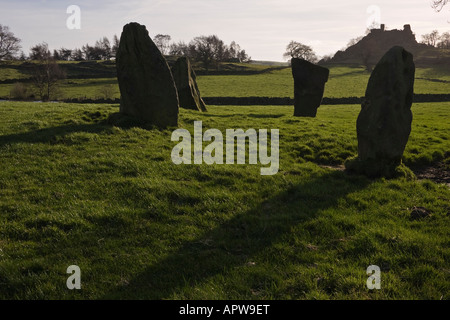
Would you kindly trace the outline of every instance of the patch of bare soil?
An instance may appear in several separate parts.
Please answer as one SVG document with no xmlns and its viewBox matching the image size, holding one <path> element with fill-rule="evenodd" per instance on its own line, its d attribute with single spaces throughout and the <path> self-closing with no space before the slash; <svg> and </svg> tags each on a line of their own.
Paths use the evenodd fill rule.
<svg viewBox="0 0 450 320">
<path fill-rule="evenodd" d="M 414 171 L 414 172 L 416 176 L 419 180 L 428 179 L 433 181 L 437 183 L 443 183 L 450 187 L 450 171 L 448 167 L 446 167 L 444 163 L 439 163 L 432 166 L 422 168 Z"/>
<path fill-rule="evenodd" d="M 335 170 L 340 171 L 345 171 L 345 166 L 343 165 L 318 165 L 323 168 Z"/>
<path fill-rule="evenodd" d="M 416 175 L 417 179 L 422 180 L 427 179 L 435 182 L 441 184 L 441 183 L 445 184 L 450 188 L 450 171 L 449 167 L 445 166 L 445 164 L 441 162 L 433 165 L 433 166 L 424 167 L 419 169 L 413 170 L 415 175 Z M 320 167 L 328 169 L 341 171 L 345 171 L 345 165 L 320 165 Z"/>
</svg>

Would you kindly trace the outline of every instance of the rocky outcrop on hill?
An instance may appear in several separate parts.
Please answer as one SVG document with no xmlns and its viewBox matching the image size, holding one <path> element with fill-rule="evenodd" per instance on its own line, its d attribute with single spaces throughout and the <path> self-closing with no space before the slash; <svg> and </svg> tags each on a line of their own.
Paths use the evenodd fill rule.
<svg viewBox="0 0 450 320">
<path fill-rule="evenodd" d="M 342 51 L 338 51 L 328 63 L 342 63 L 344 64 L 353 63 L 365 65 L 370 71 L 388 50 L 394 46 L 400 46 L 414 55 L 416 65 L 419 64 L 437 64 L 444 63 L 448 60 L 448 55 L 444 55 L 436 48 L 423 44 L 417 42 L 415 34 L 412 31 L 410 25 L 405 25 L 403 30 L 385 30 L 384 25 L 379 29 L 372 29 L 368 34 L 355 44 Z"/>
</svg>

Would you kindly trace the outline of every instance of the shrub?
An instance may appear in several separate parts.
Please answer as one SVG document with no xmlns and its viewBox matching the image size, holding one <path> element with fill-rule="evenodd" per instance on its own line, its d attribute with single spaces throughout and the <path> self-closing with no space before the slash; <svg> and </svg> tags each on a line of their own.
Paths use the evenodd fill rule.
<svg viewBox="0 0 450 320">
<path fill-rule="evenodd" d="M 26 100 L 29 96 L 29 92 L 28 88 L 25 84 L 18 82 L 16 83 L 15 83 L 10 91 L 10 97 L 13 99 L 22 100 Z"/>
<path fill-rule="evenodd" d="M 115 90 L 113 86 L 109 84 L 102 87 L 98 90 L 99 95 L 103 97 L 105 99 L 113 99 L 115 92 Z"/>
</svg>

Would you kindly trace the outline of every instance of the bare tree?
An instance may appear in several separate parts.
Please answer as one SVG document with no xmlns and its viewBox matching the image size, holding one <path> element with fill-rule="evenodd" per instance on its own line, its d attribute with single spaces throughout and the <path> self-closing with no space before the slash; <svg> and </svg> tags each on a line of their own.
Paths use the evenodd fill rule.
<svg viewBox="0 0 450 320">
<path fill-rule="evenodd" d="M 167 55 L 169 53 L 169 49 L 170 47 L 169 43 L 171 39 L 170 35 L 157 34 L 153 40 L 155 44 L 163 55 Z"/>
<path fill-rule="evenodd" d="M 433 30 L 432 32 L 428 34 L 422 35 L 422 43 L 426 44 L 430 46 L 436 47 L 437 43 L 439 39 L 439 33 L 437 30 Z"/>
<path fill-rule="evenodd" d="M 82 61 L 84 60 L 83 51 L 82 53 L 81 49 L 77 48 L 73 50 L 72 49 L 71 58 L 72 60 L 77 61 Z"/>
<path fill-rule="evenodd" d="M 204 36 L 200 36 L 195 38 L 190 42 L 190 46 L 192 49 L 192 54 L 194 58 L 200 61 L 204 64 L 205 69 L 208 71 L 209 67 L 214 60 L 214 51 L 212 47 L 211 41 L 211 37 Z"/>
<path fill-rule="evenodd" d="M 239 44 L 238 44 L 234 41 L 232 41 L 230 45 L 227 48 L 229 59 L 234 60 L 241 62 L 246 62 L 250 61 L 251 58 L 246 54 L 245 50 L 241 50 L 241 48 Z"/>
<path fill-rule="evenodd" d="M 432 6 L 437 12 L 441 11 L 444 6 L 448 3 L 448 0 L 435 0 L 432 2 Z"/>
<path fill-rule="evenodd" d="M 440 38 L 440 42 L 437 45 L 438 48 L 445 49 L 450 49 L 450 33 L 448 32 L 446 32 L 442 34 Z"/>
<path fill-rule="evenodd" d="M 189 47 L 185 42 L 181 41 L 177 43 L 173 43 L 170 45 L 169 52 L 170 55 L 183 56 L 188 56 L 188 58 L 191 54 L 190 53 Z"/>
<path fill-rule="evenodd" d="M 81 50 L 83 54 L 84 59 L 89 61 L 90 60 L 100 60 L 100 57 L 97 52 L 96 52 L 94 47 L 89 45 L 90 44 L 85 44 L 87 45 L 82 46 Z"/>
<path fill-rule="evenodd" d="M 111 49 L 111 53 L 114 58 L 116 57 L 119 46 L 120 41 L 117 35 L 114 35 L 113 38 L 113 44 Z"/>
<path fill-rule="evenodd" d="M 224 59 L 226 55 L 226 49 L 223 41 L 219 39 L 215 34 L 210 36 L 202 36 L 196 37 L 190 42 L 189 47 L 190 54 L 196 59 L 202 62 L 207 72 L 211 64 L 215 64 L 218 69 L 218 63 Z"/>
<path fill-rule="evenodd" d="M 43 43 L 35 45 L 36 46 L 31 47 L 31 51 L 29 55 L 30 59 L 33 60 L 40 60 L 40 61 L 48 59 L 51 55 L 47 43 L 43 42 Z"/>
<path fill-rule="evenodd" d="M 54 94 L 59 80 L 63 79 L 66 77 L 65 73 L 59 66 L 51 55 L 47 47 L 47 51 L 38 59 L 38 62 L 35 66 L 33 73 L 32 79 L 38 95 L 42 101 L 47 101 L 51 99 Z M 46 47 L 46 44 L 43 45 Z"/>
<path fill-rule="evenodd" d="M 23 61 L 27 60 L 27 57 L 23 51 L 22 50 L 19 56 L 19 60 L 21 61 Z"/>
<path fill-rule="evenodd" d="M 110 59 L 112 55 L 112 51 L 109 39 L 107 37 L 103 37 L 103 38 L 97 41 L 96 42 L 94 48 L 95 53 L 96 57 L 101 58 L 97 60 L 110 60 Z"/>
<path fill-rule="evenodd" d="M 52 56 L 54 60 L 61 60 L 60 52 L 58 50 L 54 49 L 53 54 Z"/>
<path fill-rule="evenodd" d="M 241 50 L 240 46 L 234 41 L 232 41 L 228 48 L 229 54 L 231 59 L 237 58 L 239 53 Z"/>
<path fill-rule="evenodd" d="M 67 61 L 71 58 L 72 54 L 72 50 L 70 49 L 62 48 L 59 50 L 59 54 L 62 61 L 63 60 Z"/>
<path fill-rule="evenodd" d="M 299 58 L 314 63 L 318 61 L 318 59 L 316 55 L 311 47 L 300 43 L 295 41 L 291 41 L 286 47 L 286 51 L 283 55 L 284 59 Z"/>
<path fill-rule="evenodd" d="M 8 60 L 14 58 L 14 57 L 19 51 L 21 47 L 20 44 L 21 40 L 14 36 L 14 34 L 10 31 L 8 26 L 4 26 L 0 24 L 0 60 Z"/>
<path fill-rule="evenodd" d="M 92 46 L 88 44 L 84 45 L 81 49 L 84 60 L 109 60 L 113 55 L 113 50 L 111 46 L 110 42 L 107 37 L 104 37 L 97 41 L 96 42 L 94 46 Z"/>
<path fill-rule="evenodd" d="M 183 42 L 174 43 L 170 44 L 169 55 L 185 56 L 198 61 L 202 62 L 207 72 L 212 65 L 215 65 L 218 70 L 221 62 L 227 61 L 242 62 L 248 62 L 252 58 L 234 41 L 228 46 L 224 44 L 224 42 L 215 35 L 211 35 L 209 36 L 200 36 L 195 38 L 187 44 Z"/>
<path fill-rule="evenodd" d="M 237 59 L 241 62 L 249 62 L 251 61 L 251 57 L 247 54 L 245 50 L 241 50 L 237 55 Z"/>
<path fill-rule="evenodd" d="M 223 41 L 218 38 L 217 36 L 213 35 L 214 36 L 209 36 L 208 38 L 212 46 L 213 54 L 213 61 L 215 65 L 217 70 L 219 70 L 219 62 L 225 61 L 229 59 L 229 54 L 227 46 L 225 45 Z"/>
</svg>

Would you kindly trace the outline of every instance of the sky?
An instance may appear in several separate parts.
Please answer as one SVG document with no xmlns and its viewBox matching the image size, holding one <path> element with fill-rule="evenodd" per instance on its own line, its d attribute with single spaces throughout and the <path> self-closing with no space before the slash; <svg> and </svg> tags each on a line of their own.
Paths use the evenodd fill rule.
<svg viewBox="0 0 450 320">
<path fill-rule="evenodd" d="M 417 40 L 421 41 L 421 35 L 436 30 L 442 33 L 450 30 L 450 4 L 440 12 L 436 12 L 430 7 L 431 0 L 345 0 L 341 1 L 323 0 L 185 0 L 109 0 L 69 0 L 0 0 L 0 24 L 8 26 L 13 33 L 22 40 L 22 50 L 28 54 L 30 47 L 38 43 L 47 42 L 51 50 L 62 48 L 78 48 L 87 43 L 94 45 L 96 40 L 106 35 L 111 41 L 114 34 L 120 36 L 123 26 L 130 22 L 136 22 L 146 25 L 151 37 L 160 34 L 169 34 L 174 42 L 183 41 L 188 42 L 196 36 L 215 34 L 227 44 L 234 40 L 255 60 L 283 61 L 283 54 L 288 43 L 292 40 L 309 45 L 320 56 L 332 54 L 346 46 L 350 39 L 363 35 L 370 22 L 383 23 L 389 29 L 402 29 L 404 24 L 410 24 Z M 80 29 L 68 29 L 67 22 L 73 13 L 67 13 L 67 8 L 72 5 L 80 7 Z"/>
</svg>

